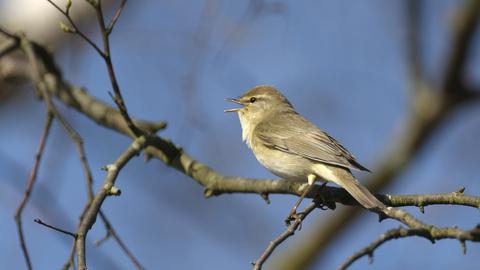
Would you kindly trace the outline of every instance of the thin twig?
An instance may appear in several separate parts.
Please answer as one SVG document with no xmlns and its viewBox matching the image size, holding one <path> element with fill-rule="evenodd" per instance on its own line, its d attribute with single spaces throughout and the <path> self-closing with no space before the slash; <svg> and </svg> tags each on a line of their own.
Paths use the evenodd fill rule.
<svg viewBox="0 0 480 270">
<path fill-rule="evenodd" d="M 15 213 L 15 218 L 17 225 L 20 238 L 20 241 L 28 269 L 32 269 L 30 261 L 25 243 L 21 223 L 21 214 L 24 207 L 27 201 L 32 190 L 33 186 L 35 180 L 39 165 L 41 156 L 43 152 L 44 147 L 51 125 L 53 118 L 53 113 L 47 109 L 47 115 L 37 151 L 35 155 L 34 163 L 27 183 L 27 187 L 25 191 L 24 196 L 20 204 Z"/>
<path fill-rule="evenodd" d="M 111 57 L 109 39 L 109 35 L 111 34 L 111 30 L 106 29 L 102 10 L 100 1 L 96 2 L 90 1 L 89 2 L 94 8 L 96 12 L 102 36 L 104 47 L 104 52 L 102 55 L 106 63 L 107 68 L 112 86 L 116 97 L 112 97 L 125 121 L 130 130 L 135 134 L 135 138 L 140 136 L 144 133 L 135 126 L 127 111 L 127 109 L 122 96 L 120 90 L 114 71 Z M 122 11 L 125 3 L 122 3 L 117 12 L 118 17 Z"/>
<path fill-rule="evenodd" d="M 480 242 L 480 224 L 471 231 L 457 228 L 456 226 L 448 228 L 441 228 L 425 224 L 404 210 L 392 207 L 388 207 L 386 212 L 381 213 L 381 220 L 388 218 L 394 219 L 408 226 L 410 229 L 404 229 L 401 227 L 398 229 L 389 231 L 388 233 L 383 235 L 369 246 L 348 258 L 346 262 L 338 268 L 343 269 L 347 267 L 356 260 L 367 254 L 372 258 L 374 249 L 390 239 L 409 236 L 419 236 L 427 239 L 434 243 L 435 240 L 446 239 L 457 239 L 462 243 L 462 247 L 465 253 L 465 247 L 464 242 L 468 240 L 475 242 Z M 254 264 L 254 270 L 260 270 L 262 266 L 271 254 L 275 248 L 288 238 L 293 235 L 295 230 L 300 224 L 301 220 L 296 220 L 291 226 L 275 240 L 271 242 L 269 246 L 261 256 Z M 315 200 L 305 208 L 301 213 L 300 219 L 303 221 L 318 205 Z"/>
<path fill-rule="evenodd" d="M 34 48 L 35 44 L 32 43 L 23 36 L 22 37 L 22 48 L 27 56 L 29 62 L 34 72 L 32 73 L 35 84 L 40 90 L 41 95 L 43 98 L 47 108 L 47 111 L 52 113 L 56 117 L 67 132 L 74 141 L 77 146 L 84 171 L 86 168 L 86 175 L 87 181 L 91 181 L 91 175 L 88 168 L 84 154 L 82 143 L 80 136 L 72 129 L 68 123 L 58 111 L 55 106 L 50 97 L 47 85 L 44 80 L 44 76 L 42 76 L 40 66 L 39 59 Z M 68 264 L 72 265 L 73 261 L 73 256 L 70 256 L 66 266 L 68 269 Z"/>
<path fill-rule="evenodd" d="M 120 15 L 127 0 L 123 0 L 116 14 L 110 23 L 106 30 L 107 33 L 110 33 L 113 29 L 113 27 L 115 24 Z"/>
<path fill-rule="evenodd" d="M 300 219 L 296 219 L 287 230 L 269 244 L 268 248 L 265 251 L 256 262 L 252 263 L 254 265 L 253 270 L 260 270 L 267 259 L 273 253 L 274 249 L 291 236 L 293 236 L 297 228 L 301 228 L 301 223 L 309 213 L 319 206 L 316 202 L 311 202 L 305 209 L 301 211 L 298 215 Z"/>
<path fill-rule="evenodd" d="M 150 142 L 148 137 L 142 136 L 135 140 L 121 156 L 112 164 L 106 166 L 108 172 L 105 180 L 100 189 L 96 194 L 77 232 L 78 236 L 76 245 L 77 255 L 77 264 L 79 270 L 85 270 L 86 268 L 85 246 L 87 234 L 88 232 L 95 222 L 98 214 L 103 203 L 107 196 L 110 195 L 117 177 L 119 172 L 133 157 L 138 155 Z"/>
<path fill-rule="evenodd" d="M 84 171 L 86 187 L 88 197 L 87 204 L 84 210 L 79 218 L 79 222 L 77 227 L 77 231 L 80 225 L 84 215 L 88 209 L 93 198 L 92 182 L 91 173 L 87 163 L 86 158 L 81 140 L 75 140 L 77 147 L 78 152 Z M 123 243 L 120 238 L 115 231 L 103 212 L 104 211 L 100 211 L 99 213 L 104 223 L 107 228 L 108 233 L 107 235 L 111 234 L 126 254 L 133 262 L 137 267 L 139 269 L 144 269 L 138 261 Z M 73 245 L 72 249 L 74 250 L 75 248 Z"/>
<path fill-rule="evenodd" d="M 78 154 L 84 173 L 87 196 L 89 200 L 93 199 L 93 193 L 92 188 L 91 186 L 93 182 L 90 168 L 89 168 L 86 157 L 83 145 L 83 141 L 78 137 L 72 137 L 76 145 L 77 150 Z"/>
<path fill-rule="evenodd" d="M 39 219 L 34 219 L 34 222 L 38 223 L 42 225 L 52 229 L 63 233 L 69 235 L 73 236 L 75 238 L 78 236 L 74 233 L 61 229 L 45 223 L 43 222 Z"/>
<path fill-rule="evenodd" d="M 127 255 L 133 262 L 136 265 L 137 269 L 141 269 L 141 270 L 145 269 L 140 263 L 133 255 L 124 244 L 120 238 L 111 225 L 107 218 L 104 214 L 102 210 L 99 213 L 107 229 L 107 235 L 110 235 L 114 237 L 114 238 Z"/>
<path fill-rule="evenodd" d="M 84 173 L 86 186 L 87 197 L 87 201 L 85 206 L 81 214 L 80 214 L 76 229 L 77 232 L 79 228 L 85 214 L 89 207 L 92 200 L 93 200 L 92 183 L 93 182 L 90 169 L 87 162 L 86 157 L 83 146 L 83 142 L 79 136 L 71 136 L 76 145 L 77 150 Z M 76 247 L 76 237 L 72 243 L 70 252 L 67 261 L 61 270 L 66 270 L 70 265 L 75 270 L 75 266 L 73 258 L 74 258 Z"/>
<path fill-rule="evenodd" d="M 373 263 L 373 254 L 374 250 L 384 243 L 390 240 L 412 236 L 419 236 L 430 240 L 433 244 L 436 239 L 442 239 L 451 238 L 458 239 L 462 245 L 463 253 L 466 253 L 465 240 L 479 241 L 480 237 L 480 228 L 478 224 L 473 230 L 463 230 L 456 228 L 456 226 L 449 228 L 437 228 L 437 234 L 432 236 L 428 231 L 429 228 L 422 228 L 406 229 L 400 226 L 399 228 L 390 230 L 375 240 L 368 246 L 352 255 L 337 268 L 337 270 L 341 270 L 345 269 L 357 260 L 366 255 L 369 255 L 369 262 Z"/>
<path fill-rule="evenodd" d="M 110 50 L 109 37 L 111 33 L 111 29 L 109 30 L 105 28 L 103 14 L 101 10 L 101 6 L 99 2 L 97 12 L 98 20 L 100 25 L 104 44 L 104 50 L 106 55 L 105 60 L 113 89 L 115 94 L 115 98 L 112 98 L 117 105 L 123 117 L 131 131 L 138 137 L 144 134 L 134 124 L 129 115 L 125 104 L 114 72 L 113 67 Z M 118 17 L 123 9 L 123 8 L 122 4 L 117 12 Z"/>
<path fill-rule="evenodd" d="M 69 21 L 74 29 L 72 33 L 74 33 L 78 34 L 86 41 L 103 57 L 105 57 L 104 53 L 99 49 L 93 41 L 92 41 L 86 36 L 78 29 L 73 21 L 67 12 L 64 11 L 54 3 L 50 0 L 46 0 L 49 2 L 65 16 Z"/>
</svg>

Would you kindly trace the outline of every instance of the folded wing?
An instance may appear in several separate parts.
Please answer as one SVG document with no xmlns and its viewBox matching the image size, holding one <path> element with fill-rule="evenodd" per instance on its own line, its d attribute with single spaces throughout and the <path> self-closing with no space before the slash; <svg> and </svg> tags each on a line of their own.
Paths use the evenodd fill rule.
<svg viewBox="0 0 480 270">
<path fill-rule="evenodd" d="M 264 121 L 255 128 L 256 137 L 267 146 L 275 148 L 282 151 L 298 154 L 306 158 L 324 163 L 343 167 L 357 170 L 370 171 L 357 162 L 355 156 L 353 155 L 338 142 L 329 135 L 318 128 L 306 120 L 304 122 L 294 124 L 297 128 L 299 124 L 303 127 L 292 129 L 288 123 L 279 123 Z"/>
</svg>

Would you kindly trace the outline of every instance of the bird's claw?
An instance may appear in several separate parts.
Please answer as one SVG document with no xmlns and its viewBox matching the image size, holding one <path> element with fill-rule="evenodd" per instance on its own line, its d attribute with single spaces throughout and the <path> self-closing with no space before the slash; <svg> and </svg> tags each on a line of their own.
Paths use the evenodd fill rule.
<svg viewBox="0 0 480 270">
<path fill-rule="evenodd" d="M 291 221 L 297 221 L 299 224 L 299 228 L 298 230 L 300 231 L 302 226 L 302 222 L 300 218 L 296 213 L 292 211 L 286 218 L 285 221 L 285 225 L 288 227 L 292 226 L 291 225 Z"/>
<path fill-rule="evenodd" d="M 326 182 L 322 184 L 317 193 L 315 197 L 314 198 L 314 202 L 319 196 L 322 202 L 318 203 L 318 206 L 316 206 L 322 210 L 327 210 L 328 208 L 326 204 L 326 202 L 323 196 L 322 195 L 323 190 L 326 185 Z"/>
</svg>

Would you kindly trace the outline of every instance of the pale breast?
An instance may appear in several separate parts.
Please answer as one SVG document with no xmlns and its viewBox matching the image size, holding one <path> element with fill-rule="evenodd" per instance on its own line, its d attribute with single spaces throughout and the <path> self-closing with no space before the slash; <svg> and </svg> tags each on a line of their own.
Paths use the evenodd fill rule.
<svg viewBox="0 0 480 270">
<path fill-rule="evenodd" d="M 304 157 L 298 155 L 285 152 L 266 146 L 261 143 L 259 143 L 253 139 L 252 142 L 252 149 L 258 161 L 268 170 L 277 176 L 283 179 L 296 182 L 308 182 L 308 175 L 314 173 L 312 170 L 312 162 Z"/>
</svg>

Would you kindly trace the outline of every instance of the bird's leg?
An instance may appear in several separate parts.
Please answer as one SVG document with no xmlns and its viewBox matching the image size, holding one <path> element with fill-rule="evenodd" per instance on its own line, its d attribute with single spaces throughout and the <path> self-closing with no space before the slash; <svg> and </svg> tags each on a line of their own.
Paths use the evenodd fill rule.
<svg viewBox="0 0 480 270">
<path fill-rule="evenodd" d="M 304 192 L 295 205 L 288 216 L 287 216 L 285 220 L 286 226 L 290 226 L 291 225 L 290 221 L 299 219 L 298 215 L 296 214 L 296 210 L 306 195 L 311 189 L 312 188 L 315 181 L 316 176 L 312 174 L 308 175 L 308 182 L 309 186 L 308 187 Z"/>
</svg>

